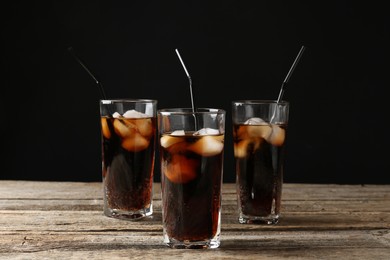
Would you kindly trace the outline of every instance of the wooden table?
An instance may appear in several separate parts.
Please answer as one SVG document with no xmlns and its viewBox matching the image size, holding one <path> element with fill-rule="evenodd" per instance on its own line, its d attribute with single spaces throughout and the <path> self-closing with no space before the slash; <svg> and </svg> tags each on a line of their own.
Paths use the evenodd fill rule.
<svg viewBox="0 0 390 260">
<path fill-rule="evenodd" d="M 284 184 L 281 222 L 273 226 L 239 224 L 237 218 L 235 184 L 224 184 L 223 192 L 221 246 L 217 249 L 196 250 L 184 249 L 171 249 L 164 245 L 162 239 L 160 183 L 154 184 L 154 217 L 136 222 L 114 219 L 103 216 L 101 183 L 59 182 L 13 181 L 0 181 L 0 259 L 115 259 L 119 258 L 134 259 L 284 259 L 390 259 L 390 185 L 330 185 L 308 184 Z"/>
</svg>

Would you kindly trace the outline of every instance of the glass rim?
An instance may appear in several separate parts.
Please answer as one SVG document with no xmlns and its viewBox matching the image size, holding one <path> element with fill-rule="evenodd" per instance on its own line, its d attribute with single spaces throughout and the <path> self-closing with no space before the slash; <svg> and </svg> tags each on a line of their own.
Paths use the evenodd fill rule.
<svg viewBox="0 0 390 260">
<path fill-rule="evenodd" d="M 155 103 L 155 105 L 158 101 L 154 99 L 145 99 L 139 98 L 141 99 L 134 98 L 125 99 L 127 98 L 121 98 L 123 99 L 101 99 L 98 101 L 102 104 L 107 104 L 124 103 Z"/>
<path fill-rule="evenodd" d="M 278 102 L 276 101 L 278 100 L 271 100 L 261 99 L 259 100 L 252 99 L 248 100 L 236 100 L 232 101 L 233 106 L 235 104 L 249 105 L 252 104 L 277 104 L 288 105 L 290 101 L 282 100 Z"/>
<path fill-rule="evenodd" d="M 226 114 L 226 112 L 224 109 L 216 108 L 198 108 L 194 111 L 193 112 L 192 108 L 163 108 L 157 110 L 157 114 L 168 115 L 168 114 L 173 115 L 179 115 L 198 114 Z"/>
</svg>

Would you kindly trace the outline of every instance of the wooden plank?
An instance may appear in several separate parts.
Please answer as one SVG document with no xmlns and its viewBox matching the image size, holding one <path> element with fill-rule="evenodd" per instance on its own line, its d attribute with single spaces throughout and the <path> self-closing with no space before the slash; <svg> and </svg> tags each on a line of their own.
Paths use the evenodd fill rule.
<svg viewBox="0 0 390 260">
<path fill-rule="evenodd" d="M 297 200 L 287 200 L 289 201 L 282 200 L 282 215 L 286 212 L 315 212 L 332 213 L 343 212 L 347 213 L 360 212 L 390 212 L 390 206 L 387 206 L 386 201 L 372 200 L 374 201 L 358 200 L 333 200 L 325 201 L 316 199 L 318 200 L 303 201 Z M 102 199 L 64 199 L 60 200 L 56 199 L 0 199 L 0 210 L 40 210 L 44 211 L 55 210 L 61 211 L 66 210 L 102 210 L 103 203 Z M 223 212 L 227 214 L 235 214 L 237 210 L 237 201 L 235 200 L 228 201 L 223 198 L 222 207 Z M 154 199 L 153 204 L 157 211 L 157 209 L 161 208 L 161 200 Z"/>
<path fill-rule="evenodd" d="M 48 198 L 55 199 L 92 199 L 101 198 L 103 195 L 102 184 L 97 182 L 90 183 L 86 182 L 55 182 L 33 181 L 0 181 L 0 199 L 26 199 L 39 198 L 44 199 Z"/>
<path fill-rule="evenodd" d="M 28 199 L 32 198 L 65 199 L 100 199 L 102 196 L 102 184 L 98 182 L 58 182 L 20 181 L 0 181 L 0 199 Z M 324 200 L 342 199 L 344 200 L 353 199 L 372 200 L 377 199 L 390 201 L 390 185 L 348 185 L 326 184 L 299 184 L 285 183 L 283 186 L 283 196 L 284 200 L 315 200 L 319 199 Z M 235 199 L 236 193 L 235 184 L 229 183 L 223 184 L 223 191 L 224 197 L 228 198 Z M 154 183 L 154 195 L 159 200 L 161 187 L 159 183 Z"/>
<path fill-rule="evenodd" d="M 235 258 L 240 259 L 244 258 L 254 259 L 258 257 L 276 258 L 284 257 L 332 259 L 337 256 L 341 259 L 350 259 L 354 257 L 358 259 L 386 259 L 390 253 L 388 236 L 385 240 L 381 234 L 370 231 L 361 232 L 357 231 L 347 232 L 274 232 L 270 231 L 260 233 L 256 235 L 236 234 L 226 235 L 221 238 L 221 245 L 220 249 L 202 251 L 202 259 L 225 257 L 229 259 Z M 43 256 L 68 256 L 84 258 L 88 256 L 109 257 L 125 257 L 142 256 L 148 259 L 153 259 L 157 256 L 162 258 L 169 257 L 177 259 L 181 257 L 199 257 L 198 251 L 173 250 L 166 247 L 162 242 L 160 233 L 152 233 L 133 234 L 129 232 L 91 233 L 65 232 L 67 233 L 46 233 L 8 235 L 9 243 L 0 245 L 0 255 L 12 257 L 21 256 L 30 259 L 37 259 Z M 8 247 L 13 248 L 10 252 Z"/>
<path fill-rule="evenodd" d="M 389 260 L 389 249 L 367 248 L 358 248 L 356 247 L 343 249 L 322 247 L 314 248 L 303 246 L 299 248 L 265 248 L 259 247 L 254 250 L 249 251 L 244 249 L 225 249 L 221 248 L 210 251 L 204 251 L 172 250 L 164 247 L 148 246 L 143 245 L 141 246 L 126 245 L 113 247 L 101 245 L 74 246 L 70 248 L 59 245 L 59 248 L 43 251 L 23 252 L 0 254 L 1 259 L 27 259 L 31 260 L 40 259 L 118 259 L 177 259 L 191 260 L 196 259 L 260 259 L 282 259 L 286 258 L 291 259 L 368 259 Z"/>
<path fill-rule="evenodd" d="M 55 231 L 92 230 L 96 231 L 103 230 L 115 230 L 119 229 L 134 230 L 138 230 L 151 229 L 155 230 L 162 229 L 161 222 L 161 212 L 155 212 L 153 218 L 135 222 L 122 221 L 104 217 L 101 211 L 44 211 L 0 211 L 0 232 L 8 232 L 14 230 L 22 230 L 30 232 L 49 230 L 50 231 Z M 265 230 L 317 230 L 321 231 L 326 230 L 358 230 L 369 229 L 373 230 L 390 228 L 390 214 L 375 213 L 335 214 L 299 213 L 291 213 L 283 217 L 278 225 L 273 226 L 253 225 L 247 225 L 239 224 L 235 215 L 222 215 L 221 225 L 222 230 L 229 231 L 255 232 Z"/>
</svg>

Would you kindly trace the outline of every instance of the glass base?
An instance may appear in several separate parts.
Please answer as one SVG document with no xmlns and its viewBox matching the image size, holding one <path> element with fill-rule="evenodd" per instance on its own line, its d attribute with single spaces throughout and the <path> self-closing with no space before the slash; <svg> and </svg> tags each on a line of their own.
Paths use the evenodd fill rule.
<svg viewBox="0 0 390 260">
<path fill-rule="evenodd" d="M 134 221 L 142 219 L 148 216 L 151 216 L 153 212 L 153 208 L 151 203 L 150 207 L 146 208 L 136 211 L 122 211 L 124 210 L 105 208 L 104 211 L 104 215 L 108 217 L 119 219 L 126 220 Z"/>
<path fill-rule="evenodd" d="M 279 221 L 279 215 L 270 215 L 265 217 L 253 216 L 248 216 L 241 214 L 240 213 L 239 219 L 239 223 L 244 224 L 258 224 L 273 225 L 278 223 Z"/>
<path fill-rule="evenodd" d="M 218 236 L 218 238 L 205 241 L 179 241 L 174 239 L 170 239 L 166 236 L 164 239 L 165 244 L 171 248 L 176 249 L 211 249 L 218 248 L 220 245 L 220 241 Z"/>
</svg>

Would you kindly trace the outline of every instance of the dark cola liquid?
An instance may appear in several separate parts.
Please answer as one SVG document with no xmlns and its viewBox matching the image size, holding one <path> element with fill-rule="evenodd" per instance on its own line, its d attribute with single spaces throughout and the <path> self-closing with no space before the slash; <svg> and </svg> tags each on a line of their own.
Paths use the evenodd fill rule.
<svg viewBox="0 0 390 260">
<path fill-rule="evenodd" d="M 152 199 L 152 192 L 154 161 L 154 150 L 156 118 L 127 119 L 121 119 L 106 117 L 102 117 L 102 138 L 103 152 L 102 156 L 103 160 L 103 179 L 106 203 L 109 208 L 124 211 L 136 211 L 149 206 Z"/>
<path fill-rule="evenodd" d="M 235 150 L 236 178 L 238 198 L 238 202 L 241 213 L 246 216 L 252 216 L 268 218 L 271 215 L 279 215 L 282 190 L 283 173 L 284 139 L 274 144 L 265 138 L 269 133 L 269 127 L 265 130 L 266 126 L 235 125 L 233 130 Z M 278 126 L 280 129 L 285 130 L 285 126 Z M 257 127 L 256 132 L 251 128 Z"/>
<path fill-rule="evenodd" d="M 213 238 L 218 233 L 221 202 L 221 183 L 223 159 L 223 152 L 221 151 L 215 154 L 205 156 L 195 149 L 191 149 L 191 145 L 198 141 L 202 136 L 192 136 L 178 137 L 182 140 L 174 144 L 167 148 L 161 148 L 161 157 L 162 175 L 161 179 L 162 185 L 163 221 L 167 235 L 172 239 L 180 241 L 200 241 Z M 224 135 L 212 136 L 222 141 Z"/>
</svg>

